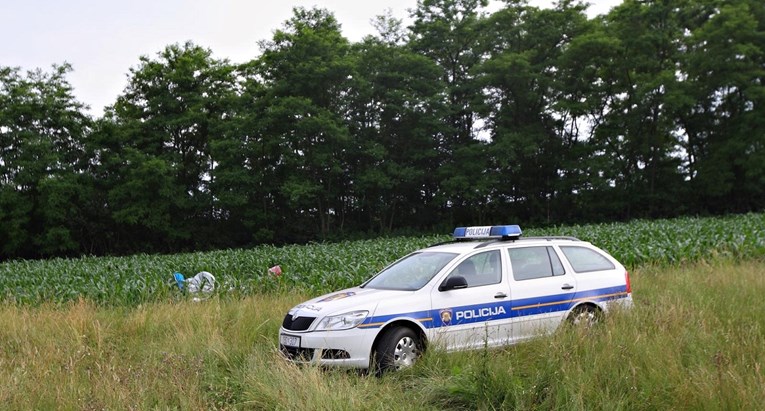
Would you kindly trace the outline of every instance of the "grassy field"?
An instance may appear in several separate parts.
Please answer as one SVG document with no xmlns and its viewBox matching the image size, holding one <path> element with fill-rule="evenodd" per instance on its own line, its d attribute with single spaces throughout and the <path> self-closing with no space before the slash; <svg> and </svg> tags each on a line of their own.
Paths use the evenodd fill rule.
<svg viewBox="0 0 765 411">
<path fill-rule="evenodd" d="M 309 296 L 304 291 L 293 293 L 282 291 L 236 298 L 220 295 L 199 304 L 179 299 L 128 306 L 106 306 L 82 300 L 61 304 L 4 304 L 0 310 L 0 403 L 4 409 L 364 409 L 377 410 L 400 409 L 606 409 L 610 410 L 699 409 L 761 409 L 765 401 L 765 262 L 759 257 L 739 261 L 728 257 L 715 257 L 691 263 L 644 265 L 632 271 L 635 309 L 614 314 L 592 331 L 564 330 L 554 335 L 504 349 L 448 354 L 430 350 L 413 369 L 376 379 L 354 373 L 293 366 L 281 360 L 277 352 L 277 330 L 286 309 Z"/>
</svg>

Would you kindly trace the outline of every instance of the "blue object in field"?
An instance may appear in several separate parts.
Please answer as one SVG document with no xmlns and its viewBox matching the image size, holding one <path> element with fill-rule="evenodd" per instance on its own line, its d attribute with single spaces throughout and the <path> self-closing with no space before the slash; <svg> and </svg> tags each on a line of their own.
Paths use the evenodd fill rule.
<svg viewBox="0 0 765 411">
<path fill-rule="evenodd" d="M 174 273 L 174 278 L 178 287 L 181 291 L 183 291 L 183 287 L 185 282 L 185 278 L 181 273 L 177 272 Z"/>
</svg>

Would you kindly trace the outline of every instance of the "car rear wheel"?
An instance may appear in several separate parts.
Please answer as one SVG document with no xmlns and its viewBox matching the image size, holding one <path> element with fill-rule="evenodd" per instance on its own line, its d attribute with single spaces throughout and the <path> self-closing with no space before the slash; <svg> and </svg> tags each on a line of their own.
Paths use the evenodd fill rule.
<svg viewBox="0 0 765 411">
<path fill-rule="evenodd" d="M 573 326 L 585 328 L 589 328 L 600 322 L 602 315 L 601 311 L 597 308 L 589 305 L 584 305 L 576 308 L 569 316 L 569 321 Z"/>
<path fill-rule="evenodd" d="M 397 370 L 412 366 L 421 354 L 421 343 L 419 335 L 410 328 L 398 326 L 387 330 L 378 343 L 375 349 L 374 357 L 375 359 L 376 373 L 380 375 L 388 371 Z"/>
</svg>

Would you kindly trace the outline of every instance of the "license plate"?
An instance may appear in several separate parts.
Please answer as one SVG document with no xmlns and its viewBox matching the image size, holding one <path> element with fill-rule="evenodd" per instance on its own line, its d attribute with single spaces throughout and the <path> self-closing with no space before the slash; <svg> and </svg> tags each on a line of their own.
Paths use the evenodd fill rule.
<svg viewBox="0 0 765 411">
<path fill-rule="evenodd" d="M 280 334 L 280 343 L 285 346 L 296 347 L 300 347 L 300 338 L 299 336 L 295 336 L 283 334 Z"/>
</svg>

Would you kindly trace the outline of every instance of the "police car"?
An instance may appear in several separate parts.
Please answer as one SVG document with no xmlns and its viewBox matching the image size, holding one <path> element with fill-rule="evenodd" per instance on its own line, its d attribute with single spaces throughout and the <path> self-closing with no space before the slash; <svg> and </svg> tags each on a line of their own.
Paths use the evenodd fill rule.
<svg viewBox="0 0 765 411">
<path fill-rule="evenodd" d="M 572 237 L 521 237 L 522 231 L 517 225 L 464 227 L 455 229 L 453 241 L 432 246 L 412 253 L 391 264 L 360 286 L 324 295 L 295 306 L 285 316 L 279 334 L 280 350 L 289 360 L 335 366 L 373 369 L 379 372 L 411 366 L 427 346 L 437 344 L 449 351 L 512 344 L 554 330 L 564 322 L 591 324 L 615 305 L 631 307 L 632 300 L 629 275 L 625 267 L 607 253 L 591 244 Z"/>
</svg>

